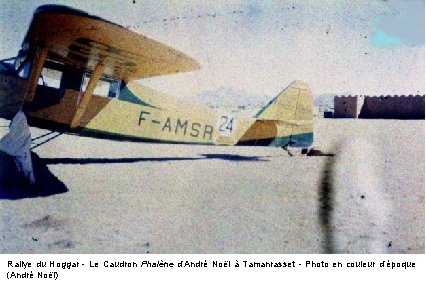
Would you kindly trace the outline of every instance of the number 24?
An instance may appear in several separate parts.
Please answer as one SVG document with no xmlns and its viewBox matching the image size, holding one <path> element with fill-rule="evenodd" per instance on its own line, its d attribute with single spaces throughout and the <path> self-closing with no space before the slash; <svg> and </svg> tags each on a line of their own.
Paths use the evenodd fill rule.
<svg viewBox="0 0 426 284">
<path fill-rule="evenodd" d="M 233 128 L 234 118 L 230 118 L 227 116 L 222 116 L 221 119 L 221 123 L 219 129 L 219 131 L 224 132 L 232 132 L 233 130 Z"/>
</svg>

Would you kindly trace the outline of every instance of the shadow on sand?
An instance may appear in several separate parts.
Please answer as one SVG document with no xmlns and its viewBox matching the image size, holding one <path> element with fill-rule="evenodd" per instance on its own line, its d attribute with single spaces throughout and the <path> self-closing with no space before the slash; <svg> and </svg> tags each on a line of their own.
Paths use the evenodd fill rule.
<svg viewBox="0 0 426 284">
<path fill-rule="evenodd" d="M 211 159 L 216 159 L 230 161 L 255 161 L 259 162 L 264 161 L 269 161 L 267 157 L 251 156 L 246 156 L 226 154 L 202 154 L 198 157 L 157 157 L 147 158 L 143 157 L 139 158 L 46 158 L 42 159 L 44 164 L 79 164 L 83 165 L 90 164 L 114 164 L 127 163 L 150 162 L 158 162 L 181 161 L 191 161 Z"/>
<path fill-rule="evenodd" d="M 328 157 L 332 157 L 336 155 L 333 153 L 325 153 L 320 150 L 316 149 L 313 149 L 307 153 L 307 156 L 313 156 Z"/>
<path fill-rule="evenodd" d="M 197 157 L 164 157 L 142 158 L 40 158 L 36 153 L 32 152 L 32 159 L 35 177 L 36 177 L 36 184 L 30 186 L 27 182 L 25 177 L 21 173 L 16 171 L 16 167 L 12 158 L 6 154 L 0 151 L 0 199 L 6 199 L 13 200 L 27 198 L 44 197 L 67 192 L 68 190 L 64 183 L 57 178 L 49 169 L 46 165 L 69 164 L 78 164 L 82 165 L 93 164 L 115 164 L 126 163 L 149 162 L 189 161 L 196 160 L 211 160 L 215 159 L 236 162 L 265 162 L 269 161 L 267 156 L 263 157 L 257 156 L 246 156 L 226 154 L 202 154 Z"/>
<path fill-rule="evenodd" d="M 19 172 L 16 169 L 13 158 L 0 151 L 0 199 L 6 199 L 13 200 L 27 198 L 44 197 L 67 192 L 68 190 L 64 183 L 59 180 L 48 168 L 45 161 L 36 154 L 32 152 L 32 159 L 35 177 L 36 177 L 36 185 L 29 185 L 24 176 Z"/>
<path fill-rule="evenodd" d="M 248 162 L 246 161 L 255 162 L 269 162 L 269 157 L 271 156 L 246 156 L 227 154 L 204 154 L 200 155 L 202 156 L 206 159 L 217 159 L 229 161 L 241 161 Z"/>
</svg>

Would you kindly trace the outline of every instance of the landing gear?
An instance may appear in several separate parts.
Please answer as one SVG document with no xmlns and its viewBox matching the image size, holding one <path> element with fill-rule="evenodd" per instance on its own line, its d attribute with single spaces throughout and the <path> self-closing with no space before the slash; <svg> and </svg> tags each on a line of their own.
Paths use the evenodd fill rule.
<svg viewBox="0 0 426 284">
<path fill-rule="evenodd" d="M 282 147 L 288 154 L 290 156 L 309 156 L 313 148 L 311 147 L 303 148 L 299 148 L 291 147 L 287 145 L 287 146 Z"/>
<path fill-rule="evenodd" d="M 292 151 L 290 151 L 288 146 L 283 146 L 282 149 L 287 152 L 289 156 L 293 156 L 293 155 Z"/>
</svg>

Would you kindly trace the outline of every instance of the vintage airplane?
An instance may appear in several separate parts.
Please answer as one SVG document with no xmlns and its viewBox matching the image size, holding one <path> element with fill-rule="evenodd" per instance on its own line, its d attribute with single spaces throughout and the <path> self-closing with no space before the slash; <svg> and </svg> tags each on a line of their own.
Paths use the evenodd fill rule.
<svg viewBox="0 0 426 284">
<path fill-rule="evenodd" d="M 19 110 L 23 109 L 30 125 L 53 130 L 72 132 L 80 135 L 112 139 L 165 143 L 179 143 L 194 144 L 290 147 L 310 148 L 313 142 L 313 102 L 312 95 L 307 85 L 299 81 L 295 81 L 270 102 L 252 118 L 237 117 L 233 114 L 204 106 L 193 105 L 138 84 L 133 80 L 156 76 L 196 70 L 200 68 L 195 60 L 165 45 L 98 17 L 66 6 L 44 5 L 36 10 L 18 56 L 0 61 L 0 117 L 11 119 Z"/>
</svg>

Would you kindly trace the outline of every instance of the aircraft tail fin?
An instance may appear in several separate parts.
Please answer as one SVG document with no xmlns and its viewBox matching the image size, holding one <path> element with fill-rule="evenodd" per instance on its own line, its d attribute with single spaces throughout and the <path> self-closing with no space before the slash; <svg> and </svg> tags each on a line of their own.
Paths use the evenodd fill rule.
<svg viewBox="0 0 426 284">
<path fill-rule="evenodd" d="M 294 81 L 284 90 L 257 113 L 255 117 L 264 120 L 313 120 L 313 99 L 312 94 L 307 84 L 301 81 Z"/>
</svg>

